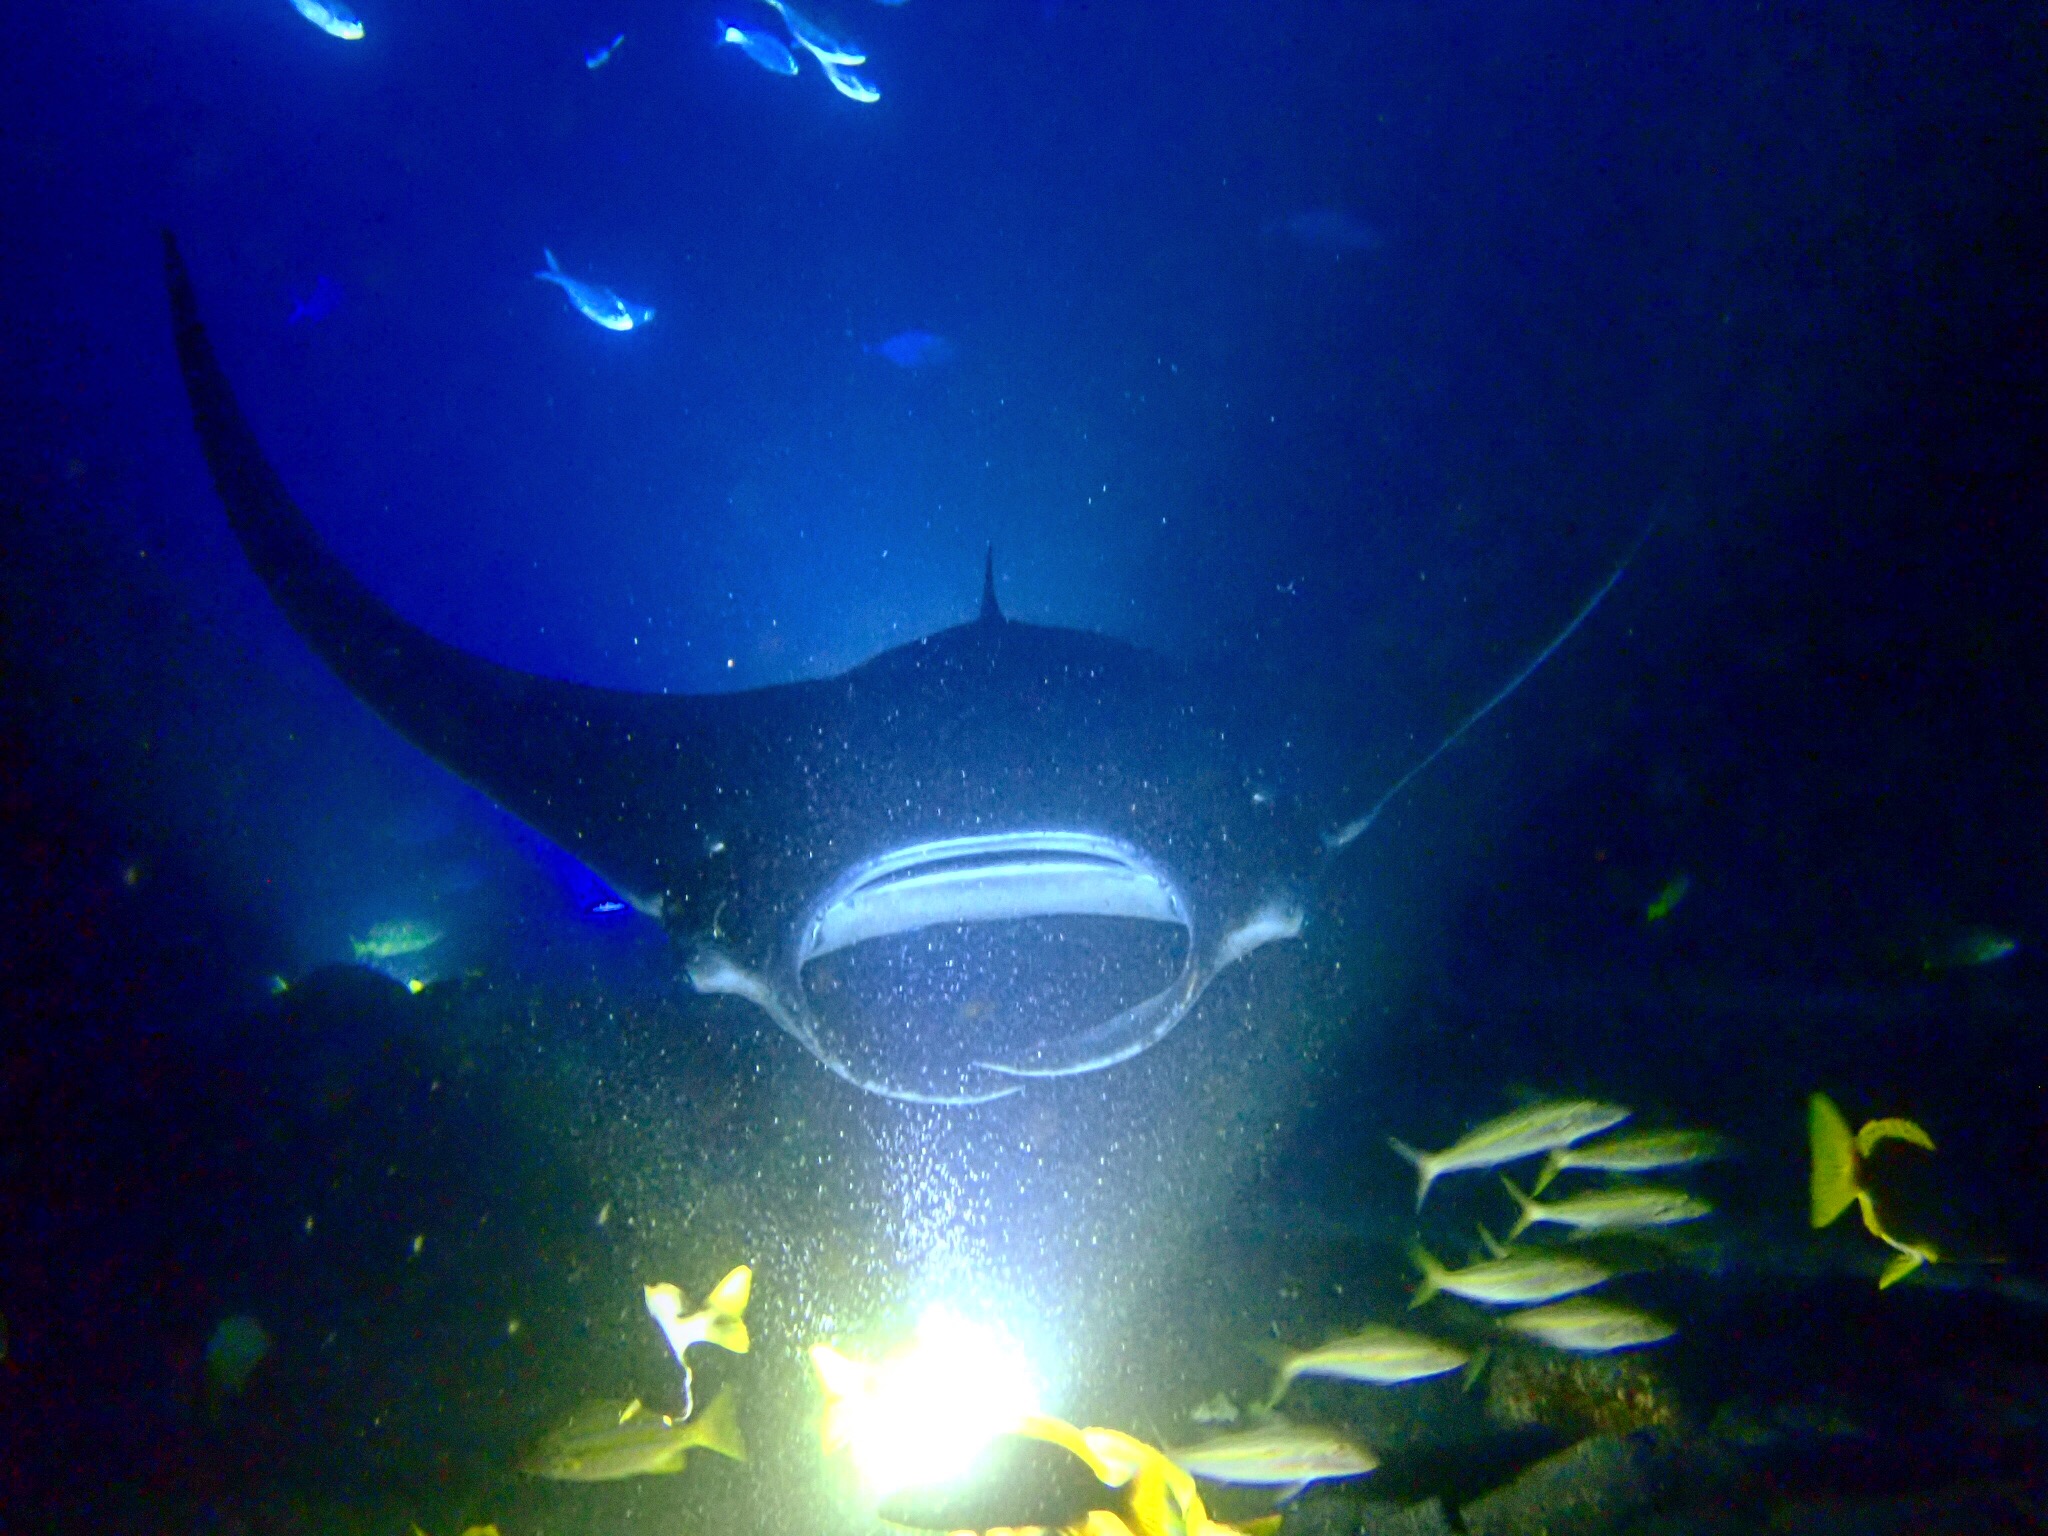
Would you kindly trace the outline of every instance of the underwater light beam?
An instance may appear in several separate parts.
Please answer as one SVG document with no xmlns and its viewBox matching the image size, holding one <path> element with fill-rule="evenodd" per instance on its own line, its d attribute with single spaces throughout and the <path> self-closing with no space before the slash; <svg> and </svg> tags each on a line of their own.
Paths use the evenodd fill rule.
<svg viewBox="0 0 2048 1536">
<path fill-rule="evenodd" d="M 813 1347 L 811 1357 L 828 1400 L 824 1425 L 827 1450 L 845 1448 L 865 1492 L 878 1497 L 915 1484 L 947 1481 L 966 1472 L 984 1447 L 1040 1412 L 1040 1381 L 1022 1345 L 1001 1326 L 971 1319 L 939 1302 L 924 1311 L 908 1344 L 875 1364 L 859 1362 L 822 1343 Z"/>
</svg>

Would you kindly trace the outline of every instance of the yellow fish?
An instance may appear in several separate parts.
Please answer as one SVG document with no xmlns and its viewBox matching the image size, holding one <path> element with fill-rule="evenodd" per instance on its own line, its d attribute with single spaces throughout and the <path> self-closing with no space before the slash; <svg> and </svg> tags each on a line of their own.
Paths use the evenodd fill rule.
<svg viewBox="0 0 2048 1536">
<path fill-rule="evenodd" d="M 1012 1433 L 998 1437 L 966 1477 L 946 1484 L 895 1490 L 882 1500 L 879 1512 L 888 1523 L 913 1529 L 959 1533 L 1041 1532 L 1048 1536 L 1255 1536 L 1266 1536 L 1278 1527 L 1270 1521 L 1243 1528 L 1224 1525 L 1210 1517 L 1192 1478 L 1159 1450 L 1122 1432 L 1098 1427 L 1081 1428 L 1046 1415 L 1030 1415 Z"/>
<path fill-rule="evenodd" d="M 646 1411 L 638 1400 L 626 1404 L 604 1401 L 589 1402 L 535 1446 L 520 1465 L 521 1472 L 553 1480 L 592 1482 L 682 1471 L 688 1450 L 703 1449 L 743 1462 L 746 1458 L 745 1443 L 728 1392 L 721 1392 L 699 1413 L 685 1421 Z"/>
<path fill-rule="evenodd" d="M 677 1359 L 687 1369 L 686 1349 L 695 1343 L 708 1343 L 742 1355 L 750 1350 L 750 1338 L 743 1316 L 751 1294 L 752 1269 L 745 1264 L 733 1268 L 710 1292 L 703 1307 L 687 1313 L 687 1302 L 679 1287 L 665 1282 L 644 1287 L 646 1308 L 661 1329 Z"/>
<path fill-rule="evenodd" d="M 1895 1117 L 1872 1120 L 1852 1135 L 1842 1111 L 1823 1093 L 1813 1093 L 1809 1100 L 1810 1181 L 1810 1222 L 1815 1230 L 1831 1225 L 1852 1204 L 1859 1205 L 1866 1230 L 1897 1253 L 1879 1278 L 1879 1289 L 1889 1288 L 1919 1267 L 1940 1261 L 1938 1251 L 1930 1244 L 1899 1239 L 1884 1226 L 1863 1173 L 1863 1161 L 1885 1140 L 1899 1140 L 1932 1152 L 1936 1147 L 1930 1135 L 1914 1121 Z"/>
</svg>

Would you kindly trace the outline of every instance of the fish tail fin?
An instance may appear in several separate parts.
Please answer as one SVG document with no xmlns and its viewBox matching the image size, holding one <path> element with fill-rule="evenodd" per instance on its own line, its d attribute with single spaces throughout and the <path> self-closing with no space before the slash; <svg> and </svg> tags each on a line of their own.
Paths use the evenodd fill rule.
<svg viewBox="0 0 2048 1536">
<path fill-rule="evenodd" d="M 1930 1244 L 1910 1243 L 1887 1237 L 1886 1241 L 1896 1250 L 1896 1256 L 1889 1262 L 1879 1278 L 1878 1285 L 1879 1290 L 1888 1289 L 1922 1266 L 1939 1262 L 1939 1254 Z"/>
<path fill-rule="evenodd" d="M 753 1274 L 750 1265 L 737 1265 L 712 1288 L 704 1303 L 708 1309 L 736 1318 L 743 1316 L 750 1299 Z"/>
<path fill-rule="evenodd" d="M 743 1463 L 747 1458 L 747 1446 L 737 1415 L 731 1390 L 723 1387 L 705 1408 L 689 1421 L 691 1445 Z"/>
<path fill-rule="evenodd" d="M 1247 1405 L 1249 1409 L 1258 1414 L 1270 1414 L 1291 1386 L 1295 1373 L 1292 1367 L 1292 1353 L 1283 1348 L 1272 1351 L 1260 1350 L 1259 1355 L 1276 1370 L 1273 1388 L 1263 1399 Z"/>
<path fill-rule="evenodd" d="M 1476 1223 L 1477 1232 L 1485 1248 L 1491 1257 L 1496 1259 L 1506 1257 L 1509 1251 L 1506 1245 L 1496 1238 L 1484 1223 Z"/>
<path fill-rule="evenodd" d="M 544 247 L 544 259 L 549 272 L 559 274 L 562 270 L 551 249 Z"/>
<path fill-rule="evenodd" d="M 1537 1220 L 1540 1214 L 1538 1205 L 1532 1196 L 1526 1194 L 1507 1177 L 1502 1174 L 1501 1183 L 1517 1204 L 1519 1213 L 1516 1220 L 1509 1229 L 1507 1239 L 1510 1243 Z"/>
<path fill-rule="evenodd" d="M 1896 1254 L 1888 1263 L 1878 1280 L 1878 1289 L 1882 1291 L 1890 1288 L 1923 1264 L 1924 1260 L 1917 1251 L 1903 1250 Z"/>
<path fill-rule="evenodd" d="M 1855 1135 L 1855 1148 L 1859 1157 L 1868 1157 L 1876 1146 L 1887 1140 L 1899 1140 L 1931 1152 L 1936 1150 L 1935 1144 L 1929 1134 L 1913 1120 L 1897 1117 L 1890 1117 L 1867 1122 Z"/>
<path fill-rule="evenodd" d="M 1481 1378 L 1492 1358 L 1493 1348 L 1490 1344 L 1479 1348 L 1468 1361 L 1461 1374 L 1461 1391 L 1470 1392 Z"/>
<path fill-rule="evenodd" d="M 1414 1166 L 1418 1172 L 1418 1183 L 1416 1209 L 1421 1209 L 1429 1189 L 1436 1176 L 1436 1170 L 1428 1154 L 1422 1152 L 1391 1136 L 1387 1138 L 1389 1145 L 1395 1152 Z"/>
<path fill-rule="evenodd" d="M 1530 1192 L 1532 1196 L 1541 1195 L 1566 1165 L 1566 1157 L 1562 1148 L 1551 1152 L 1533 1182 Z"/>
<path fill-rule="evenodd" d="M 1861 1194 L 1859 1160 L 1846 1119 L 1828 1096 L 1817 1092 L 1809 1096 L 1810 1194 L 1810 1225 L 1817 1230 L 1832 1224 Z"/>
<path fill-rule="evenodd" d="M 1410 1245 L 1409 1256 L 1422 1275 L 1409 1302 L 1410 1310 L 1422 1306 L 1439 1293 L 1446 1272 L 1441 1264 L 1419 1240 Z"/>
</svg>

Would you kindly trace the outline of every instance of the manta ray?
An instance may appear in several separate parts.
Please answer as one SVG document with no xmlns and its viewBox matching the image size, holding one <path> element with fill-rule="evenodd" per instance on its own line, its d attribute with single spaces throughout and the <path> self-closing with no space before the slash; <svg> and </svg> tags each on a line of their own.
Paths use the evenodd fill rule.
<svg viewBox="0 0 2048 1536">
<path fill-rule="evenodd" d="M 1102 1071 L 1150 1049 L 1185 1019 L 1217 976 L 1267 945 L 1299 936 L 1319 876 L 1409 783 L 1509 696 L 1583 624 L 1624 573 L 1634 547 L 1549 644 L 1358 817 L 1318 822 L 1304 802 L 1251 792 L 1258 750 L 1211 686 L 1174 660 L 1101 634 L 1015 621 L 998 606 L 992 552 L 985 562 L 979 612 L 969 621 L 886 651 L 836 676 L 701 696 L 596 687 L 511 669 L 437 639 L 396 613 L 326 549 L 264 455 L 203 329 L 195 291 L 174 239 L 164 235 L 176 347 L 203 455 L 245 556 L 297 632 L 362 701 L 411 742 L 593 870 L 676 938 L 693 988 L 749 1001 L 825 1069 L 865 1092 L 921 1103 L 972 1104 L 1016 1093 L 1033 1080 Z M 995 1042 L 952 1062 L 903 1061 L 830 1025 L 806 984 L 813 966 L 863 945 L 947 928 L 1041 919 L 1106 919 L 1160 925 L 1176 936 L 1166 984 L 1102 1018 L 1047 1018 L 1031 1040 Z"/>
</svg>

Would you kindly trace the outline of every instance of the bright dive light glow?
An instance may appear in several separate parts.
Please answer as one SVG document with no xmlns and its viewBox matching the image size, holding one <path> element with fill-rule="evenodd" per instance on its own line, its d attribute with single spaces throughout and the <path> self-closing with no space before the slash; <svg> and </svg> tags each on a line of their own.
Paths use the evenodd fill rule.
<svg viewBox="0 0 2048 1536">
<path fill-rule="evenodd" d="M 973 1321 L 939 1304 L 922 1314 L 910 1345 L 871 1367 L 855 1364 L 821 1346 L 812 1353 L 831 1401 L 826 1419 L 827 1441 L 845 1445 L 863 1485 L 878 1495 L 914 1483 L 941 1481 L 964 1472 L 984 1445 L 1039 1411 L 1039 1385 L 1021 1346 L 999 1327 Z"/>
</svg>

